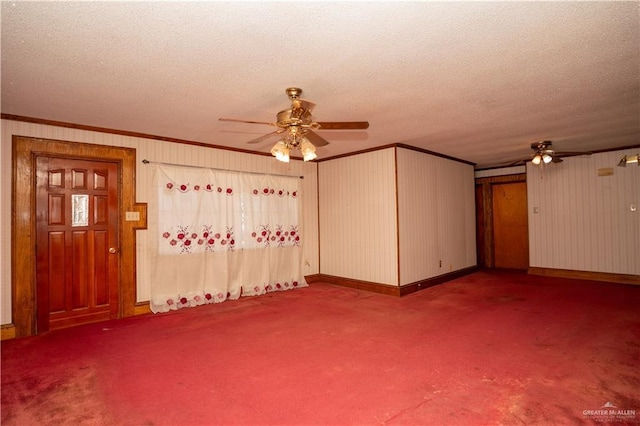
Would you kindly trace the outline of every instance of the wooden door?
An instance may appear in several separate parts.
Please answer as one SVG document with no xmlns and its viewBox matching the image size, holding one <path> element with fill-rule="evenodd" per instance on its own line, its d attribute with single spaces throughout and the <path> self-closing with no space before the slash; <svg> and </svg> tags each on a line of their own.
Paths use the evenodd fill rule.
<svg viewBox="0 0 640 426">
<path fill-rule="evenodd" d="M 527 203 L 526 182 L 492 184 L 494 262 L 495 268 L 505 268 L 527 270 L 529 265 Z"/>
<path fill-rule="evenodd" d="M 79 324 L 117 318 L 119 314 L 118 163 L 105 162 L 82 159 L 59 158 L 42 156 L 36 158 L 37 177 L 36 186 L 36 282 L 37 332 Z"/>
</svg>

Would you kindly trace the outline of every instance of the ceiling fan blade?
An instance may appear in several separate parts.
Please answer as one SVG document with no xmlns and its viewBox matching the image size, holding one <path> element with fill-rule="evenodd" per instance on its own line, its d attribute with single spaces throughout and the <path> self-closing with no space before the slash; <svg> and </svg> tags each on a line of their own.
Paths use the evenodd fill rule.
<svg viewBox="0 0 640 426">
<path fill-rule="evenodd" d="M 245 143 L 252 144 L 253 144 L 261 142 L 281 133 L 284 132 L 284 129 L 280 129 L 262 136 L 251 140 Z"/>
<path fill-rule="evenodd" d="M 329 142 L 317 134 L 312 131 L 309 131 L 305 133 L 305 135 L 311 142 L 315 147 L 325 146 L 329 144 Z"/>
<path fill-rule="evenodd" d="M 277 125 L 274 123 L 265 122 L 257 121 L 245 120 L 229 118 L 219 118 L 219 121 L 236 122 L 254 124 L 263 124 L 273 126 Z"/>
<path fill-rule="evenodd" d="M 561 158 L 557 156 L 553 156 L 551 161 L 554 163 L 558 163 L 563 161 L 562 158 Z"/>
<path fill-rule="evenodd" d="M 571 156 L 587 155 L 591 155 L 593 153 L 589 152 L 566 152 L 562 151 L 564 152 L 554 152 L 554 156 L 568 157 Z"/>
<path fill-rule="evenodd" d="M 346 129 L 351 130 L 366 129 L 369 127 L 369 123 L 365 121 L 361 122 L 320 122 L 316 123 L 321 127 L 317 130 L 335 130 Z"/>
<path fill-rule="evenodd" d="M 497 164 L 492 164 L 491 167 L 492 168 L 512 167 L 521 165 L 525 165 L 531 159 L 521 159 L 519 160 L 514 160 L 496 163 Z"/>
</svg>

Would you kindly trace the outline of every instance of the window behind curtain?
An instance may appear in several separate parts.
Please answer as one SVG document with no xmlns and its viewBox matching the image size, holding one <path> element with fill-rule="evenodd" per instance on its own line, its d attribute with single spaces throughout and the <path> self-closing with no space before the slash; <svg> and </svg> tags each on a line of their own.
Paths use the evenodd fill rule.
<svg viewBox="0 0 640 426">
<path fill-rule="evenodd" d="M 153 312 L 166 312 L 173 309 L 223 301 L 249 295 L 254 295 L 306 286 L 302 272 L 302 253 L 300 185 L 299 178 L 265 175 L 166 165 L 154 165 L 153 198 L 150 202 L 150 215 L 149 219 L 155 263 L 151 285 L 151 308 Z"/>
</svg>

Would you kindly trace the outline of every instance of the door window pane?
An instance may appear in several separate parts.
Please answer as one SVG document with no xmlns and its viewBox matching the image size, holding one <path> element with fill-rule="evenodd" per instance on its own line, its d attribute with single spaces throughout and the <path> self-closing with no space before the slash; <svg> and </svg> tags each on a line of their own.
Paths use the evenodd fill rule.
<svg viewBox="0 0 640 426">
<path fill-rule="evenodd" d="M 89 196 L 85 194 L 72 194 L 72 226 L 88 226 L 88 218 L 89 200 Z"/>
</svg>

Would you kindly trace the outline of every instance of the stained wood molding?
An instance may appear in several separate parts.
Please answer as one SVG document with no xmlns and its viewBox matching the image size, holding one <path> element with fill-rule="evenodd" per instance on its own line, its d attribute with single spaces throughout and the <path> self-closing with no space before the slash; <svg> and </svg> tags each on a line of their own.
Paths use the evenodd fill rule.
<svg viewBox="0 0 640 426">
<path fill-rule="evenodd" d="M 304 277 L 308 283 L 320 282 L 382 294 L 401 297 L 415 292 L 465 276 L 478 270 L 478 266 L 471 267 L 462 269 L 402 286 L 396 286 L 347 278 L 323 274 L 317 274 Z"/>
<path fill-rule="evenodd" d="M 132 211 L 139 214 L 139 219 L 134 221 L 128 221 L 133 229 L 138 230 L 146 230 L 148 222 L 147 219 L 147 203 L 134 203 Z"/>
<path fill-rule="evenodd" d="M 386 145 L 370 148 L 348 153 L 333 156 L 316 160 L 318 162 L 322 162 L 327 161 L 358 155 L 369 152 L 377 151 L 392 148 L 396 149 L 401 148 L 428 154 L 435 156 L 470 165 L 475 167 L 475 163 L 453 157 L 447 155 L 424 149 L 405 144 L 399 143 L 394 143 Z"/>
<path fill-rule="evenodd" d="M 640 285 L 640 275 L 621 274 L 586 271 L 560 269 L 536 267 L 530 267 L 527 272 L 532 275 L 549 276 L 553 277 L 579 279 L 584 280 L 600 281 L 623 284 Z"/>
<path fill-rule="evenodd" d="M 396 296 L 400 296 L 400 288 L 397 286 L 372 282 L 341 277 L 324 274 L 317 274 L 315 281 L 311 281 L 307 280 L 307 282 L 321 282 L 351 288 L 383 294 Z"/>
<path fill-rule="evenodd" d="M 16 330 L 14 325 L 12 324 L 1 325 L 3 326 L 0 329 L 0 340 L 2 341 L 6 340 L 13 339 L 16 337 Z"/>
<path fill-rule="evenodd" d="M 412 293 L 418 291 L 456 279 L 467 275 L 477 271 L 479 268 L 478 265 L 466 268 L 423 280 L 413 283 L 405 285 L 400 287 L 400 296 L 404 296 Z"/>
<path fill-rule="evenodd" d="M 36 334 L 36 305 L 35 272 L 36 258 L 35 207 L 34 196 L 36 172 L 35 160 L 36 156 L 56 156 L 114 161 L 120 163 L 120 181 L 119 202 L 120 216 L 124 218 L 127 212 L 140 212 L 140 219 L 133 221 L 121 220 L 120 229 L 120 317 L 127 317 L 135 315 L 136 296 L 136 229 L 146 229 L 147 223 L 146 203 L 135 203 L 136 149 L 18 136 L 14 134 L 12 150 L 12 255 L 12 321 L 15 326 L 16 338 Z"/>
<path fill-rule="evenodd" d="M 221 149 L 244 153 L 267 156 L 271 156 L 271 154 L 244 149 L 227 147 L 206 143 L 156 135 L 138 132 L 86 125 L 76 123 L 64 122 L 52 120 L 2 113 L 0 118 L 14 121 L 18 121 L 44 125 L 60 127 L 88 131 L 131 137 L 149 139 L 195 146 L 217 149 Z"/>
<path fill-rule="evenodd" d="M 150 308 L 150 302 L 140 302 L 135 305 L 134 315 L 135 313 L 136 317 L 138 315 L 150 314 L 152 312 Z"/>
<path fill-rule="evenodd" d="M 321 278 L 320 274 L 315 274 L 311 275 L 308 275 L 304 277 L 306 282 L 309 284 L 322 281 Z"/>
</svg>

